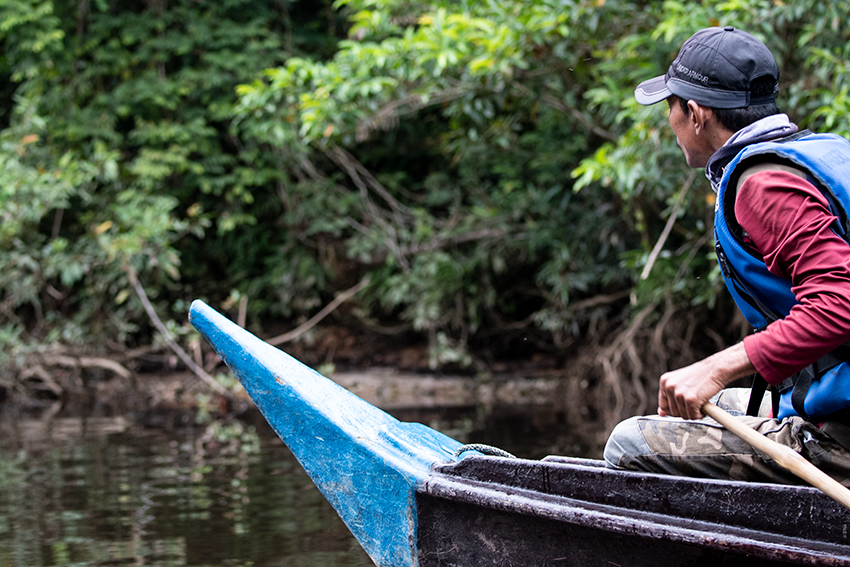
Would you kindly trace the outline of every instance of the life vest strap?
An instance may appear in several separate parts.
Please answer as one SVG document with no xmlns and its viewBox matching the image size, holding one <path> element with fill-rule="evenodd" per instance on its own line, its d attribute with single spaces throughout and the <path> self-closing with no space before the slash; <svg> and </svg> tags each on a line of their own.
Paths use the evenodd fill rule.
<svg viewBox="0 0 850 567">
<path fill-rule="evenodd" d="M 769 388 L 771 392 L 771 399 L 772 417 L 777 417 L 779 410 L 779 405 L 780 399 L 779 390 L 770 386 L 764 378 L 760 374 L 756 373 L 753 377 L 753 383 L 751 387 L 751 392 L 746 412 L 747 416 L 758 416 L 760 408 L 764 395 Z"/>
</svg>

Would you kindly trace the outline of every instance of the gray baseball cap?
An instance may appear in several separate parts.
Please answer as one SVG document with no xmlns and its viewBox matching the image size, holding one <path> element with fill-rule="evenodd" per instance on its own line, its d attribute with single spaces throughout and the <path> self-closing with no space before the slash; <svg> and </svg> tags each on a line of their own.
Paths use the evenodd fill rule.
<svg viewBox="0 0 850 567">
<path fill-rule="evenodd" d="M 636 101 L 643 105 L 651 105 L 663 101 L 672 94 L 708 107 L 725 109 L 745 107 L 772 102 L 778 89 L 779 70 L 771 52 L 762 42 L 749 33 L 728 26 L 707 28 L 696 33 L 683 44 L 678 55 L 669 68 L 666 74 L 640 83 L 635 92 Z M 752 81 L 765 77 L 773 78 L 774 88 L 771 93 L 754 96 L 751 91 Z"/>
</svg>

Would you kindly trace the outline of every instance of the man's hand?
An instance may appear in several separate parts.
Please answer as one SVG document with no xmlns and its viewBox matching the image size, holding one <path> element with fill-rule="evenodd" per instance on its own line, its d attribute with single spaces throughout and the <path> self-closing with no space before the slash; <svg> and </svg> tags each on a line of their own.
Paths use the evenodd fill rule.
<svg viewBox="0 0 850 567">
<path fill-rule="evenodd" d="M 680 417 L 687 419 L 698 419 L 704 417 L 701 408 L 704 403 L 729 384 L 739 378 L 755 372 L 755 368 L 750 361 L 742 342 L 691 365 L 661 375 L 659 387 L 658 415 Z"/>
</svg>

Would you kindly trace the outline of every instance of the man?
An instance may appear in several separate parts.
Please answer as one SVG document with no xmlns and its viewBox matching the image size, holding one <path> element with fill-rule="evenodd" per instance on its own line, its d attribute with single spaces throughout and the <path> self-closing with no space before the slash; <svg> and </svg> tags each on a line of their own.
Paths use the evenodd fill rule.
<svg viewBox="0 0 850 567">
<path fill-rule="evenodd" d="M 665 75 L 640 83 L 634 96 L 644 106 L 666 101 L 669 106 L 669 123 L 690 167 L 703 167 L 717 195 L 715 221 L 718 256 L 728 288 L 747 319 L 760 330 L 743 341 L 694 364 L 662 375 L 659 383 L 658 415 L 631 418 L 616 426 L 603 453 L 609 466 L 665 473 L 744 480 L 796 483 L 800 480 L 701 413 L 701 406 L 710 400 L 775 441 L 789 446 L 839 481 L 850 486 L 850 418 L 850 327 L 850 226 L 844 209 L 850 210 L 850 143 L 839 137 L 802 132 L 775 106 L 779 70 L 769 49 L 752 35 L 732 27 L 703 29 L 686 41 Z M 756 389 L 748 409 L 749 389 L 725 389 L 736 380 L 757 373 L 776 391 L 771 397 Z"/>
</svg>

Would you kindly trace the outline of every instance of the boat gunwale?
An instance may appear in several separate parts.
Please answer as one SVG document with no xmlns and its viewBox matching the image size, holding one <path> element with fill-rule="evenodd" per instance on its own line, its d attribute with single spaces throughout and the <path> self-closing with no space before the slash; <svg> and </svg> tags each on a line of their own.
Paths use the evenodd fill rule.
<svg viewBox="0 0 850 567">
<path fill-rule="evenodd" d="M 817 489 L 807 486 L 692 477 L 608 468 L 600 461 L 551 457 L 541 461 L 519 459 L 510 466 L 495 466 L 498 460 L 471 455 L 459 462 L 436 465 L 432 470 L 445 474 L 514 486 L 552 494 L 686 518 L 701 514 L 701 519 L 813 541 L 850 546 L 850 512 Z"/>
<path fill-rule="evenodd" d="M 749 555 L 769 560 L 791 561 L 804 565 L 850 565 L 850 546 L 821 541 L 774 534 L 769 532 L 665 514 L 631 509 L 501 484 L 470 479 L 434 471 L 430 477 L 418 487 L 417 493 L 431 497 L 474 505 L 504 512 L 537 517 L 636 537 L 663 540 Z"/>
</svg>

